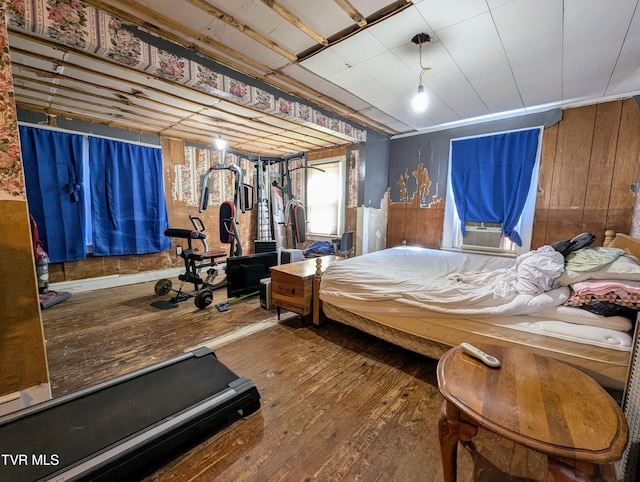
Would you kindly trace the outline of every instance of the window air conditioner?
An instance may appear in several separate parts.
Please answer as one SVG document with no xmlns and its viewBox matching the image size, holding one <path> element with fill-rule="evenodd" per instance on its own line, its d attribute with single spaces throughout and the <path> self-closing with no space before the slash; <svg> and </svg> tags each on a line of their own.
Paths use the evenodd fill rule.
<svg viewBox="0 0 640 482">
<path fill-rule="evenodd" d="M 462 239 L 462 248 L 485 249 L 500 249 L 502 242 L 502 223 L 482 222 L 475 222 L 467 221 L 465 224 L 466 235 Z"/>
</svg>

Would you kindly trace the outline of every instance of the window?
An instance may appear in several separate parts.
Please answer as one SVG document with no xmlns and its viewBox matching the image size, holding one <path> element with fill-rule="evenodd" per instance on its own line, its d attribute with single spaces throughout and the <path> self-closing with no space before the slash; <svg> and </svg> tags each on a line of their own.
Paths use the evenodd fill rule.
<svg viewBox="0 0 640 482">
<path fill-rule="evenodd" d="M 452 139 L 451 144 L 448 175 L 447 198 L 442 248 L 471 251 L 478 250 L 509 254 L 520 254 L 530 250 L 540 162 L 542 128 L 535 128 L 461 139 Z M 474 164 L 466 157 L 463 162 L 474 169 L 465 181 L 461 182 L 460 174 L 451 167 L 461 152 L 468 156 L 478 155 L 479 165 Z M 515 203 L 522 207 L 521 214 L 517 217 L 490 206 L 494 201 L 507 207 Z M 458 141 L 477 143 L 470 149 L 454 149 L 454 144 Z M 454 191 L 468 197 L 464 199 L 465 205 L 461 207 L 457 206 Z M 467 215 L 464 226 L 467 235 L 463 237 L 463 225 L 458 213 L 467 209 Z M 510 230 L 516 234 L 511 239 L 521 240 L 521 246 L 509 239 L 505 234 Z M 511 227 L 502 226 L 505 216 L 511 216 Z M 509 199 L 515 191 L 520 200 Z M 528 163 L 528 173 L 524 167 L 519 167 L 520 162 L 524 165 Z M 521 144 L 529 144 L 524 150 Z M 458 177 L 452 181 L 452 173 Z M 518 158 L 518 162 L 512 162 L 513 158 Z M 529 181 L 525 174 L 531 174 Z M 488 168 L 492 173 L 483 172 Z"/>
<path fill-rule="evenodd" d="M 340 235 L 343 229 L 344 217 L 344 180 L 345 156 L 341 156 L 307 163 L 311 169 L 307 169 L 307 204 L 306 208 L 307 212 L 309 234 L 330 237 L 336 237 Z"/>
</svg>

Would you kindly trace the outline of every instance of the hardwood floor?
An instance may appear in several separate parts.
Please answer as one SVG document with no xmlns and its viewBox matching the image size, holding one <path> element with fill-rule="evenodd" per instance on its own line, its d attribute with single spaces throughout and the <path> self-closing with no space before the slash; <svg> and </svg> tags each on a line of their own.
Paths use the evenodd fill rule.
<svg viewBox="0 0 640 482">
<path fill-rule="evenodd" d="M 443 400 L 436 386 L 435 361 L 397 347 L 337 323 L 330 322 L 317 328 L 288 312 L 276 323 L 275 312 L 261 309 L 257 297 L 233 304 L 227 312 L 218 312 L 214 306 L 199 311 L 189 299 L 174 309 L 160 310 L 150 305 L 159 299 L 153 292 L 153 282 L 138 285 L 74 294 L 70 300 L 43 311 L 44 327 L 54 397 L 177 355 L 202 344 L 213 347 L 219 359 L 237 374 L 251 379 L 261 394 L 261 409 L 195 442 L 145 479 L 149 481 L 439 481 L 443 479 L 436 422 Z M 546 458 L 483 431 L 474 439 L 477 453 L 460 448 L 458 481 L 545 480 Z M 220 338 L 259 326 L 263 329 L 220 345 Z M 214 304 L 224 300 L 225 291 L 215 292 Z M 494 466 L 513 474 L 508 477 Z"/>
</svg>

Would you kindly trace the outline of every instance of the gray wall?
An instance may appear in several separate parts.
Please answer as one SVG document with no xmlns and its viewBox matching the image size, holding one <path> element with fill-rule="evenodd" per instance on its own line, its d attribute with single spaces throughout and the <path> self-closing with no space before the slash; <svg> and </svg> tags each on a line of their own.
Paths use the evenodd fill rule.
<svg viewBox="0 0 640 482">
<path fill-rule="evenodd" d="M 360 160 L 364 168 L 364 188 L 360 193 L 361 197 L 358 202 L 359 206 L 381 208 L 381 203 L 388 186 L 388 176 L 390 164 L 389 159 L 390 148 L 391 142 L 389 137 L 368 129 L 366 147 L 360 151 L 361 158 Z"/>
<path fill-rule="evenodd" d="M 388 184 L 390 188 L 390 198 L 392 202 L 400 202 L 400 187 L 398 183 L 401 175 L 405 181 L 409 200 L 417 190 L 416 180 L 412 175 L 420 162 L 426 169 L 432 183 L 427 196 L 425 204 L 429 204 L 436 195 L 441 198 L 445 198 L 449 155 L 450 141 L 456 138 L 465 137 L 540 126 L 548 127 L 560 121 L 562 117 L 562 111 L 557 109 L 548 112 L 532 114 L 511 118 L 411 136 L 393 138 L 390 143 Z"/>
</svg>

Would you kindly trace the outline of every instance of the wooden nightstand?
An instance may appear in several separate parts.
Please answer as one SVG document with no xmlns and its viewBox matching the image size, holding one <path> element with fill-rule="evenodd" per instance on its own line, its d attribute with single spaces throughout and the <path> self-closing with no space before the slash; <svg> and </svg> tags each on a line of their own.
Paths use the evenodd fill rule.
<svg viewBox="0 0 640 482">
<path fill-rule="evenodd" d="M 316 267 L 317 259 L 321 259 L 321 268 L 322 272 L 332 263 L 343 258 L 336 256 L 324 256 L 320 258 L 311 258 L 288 264 L 271 267 L 271 290 L 272 303 L 276 306 L 279 319 L 281 309 L 286 309 L 305 317 L 311 314 L 313 309 L 313 283 L 316 272 Z"/>
</svg>

